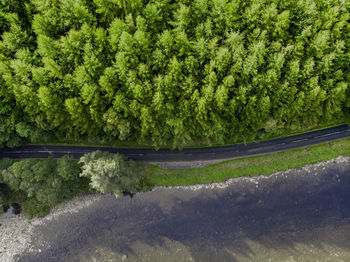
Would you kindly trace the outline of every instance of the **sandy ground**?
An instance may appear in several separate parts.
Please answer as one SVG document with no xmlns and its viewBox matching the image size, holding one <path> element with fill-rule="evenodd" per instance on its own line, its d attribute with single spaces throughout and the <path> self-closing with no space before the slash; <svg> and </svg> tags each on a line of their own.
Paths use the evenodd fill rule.
<svg viewBox="0 0 350 262">
<path fill-rule="evenodd" d="M 17 261 L 56 261 L 248 261 L 350 261 L 350 158 L 341 157 L 330 161 L 277 173 L 270 176 L 231 179 L 223 183 L 165 188 L 159 187 L 150 192 L 137 194 L 134 198 L 124 197 L 117 198 L 109 195 L 97 195 L 81 196 L 59 207 L 46 217 L 29 221 L 21 216 L 13 217 L 0 217 L 0 261 L 8 262 Z"/>
</svg>

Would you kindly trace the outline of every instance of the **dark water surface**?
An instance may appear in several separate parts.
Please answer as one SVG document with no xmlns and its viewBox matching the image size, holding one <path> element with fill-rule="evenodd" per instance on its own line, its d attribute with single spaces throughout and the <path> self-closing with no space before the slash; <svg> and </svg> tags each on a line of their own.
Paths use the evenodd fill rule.
<svg viewBox="0 0 350 262">
<path fill-rule="evenodd" d="M 158 189 L 154 191 L 135 195 L 133 198 L 125 197 L 103 196 L 91 205 L 74 214 L 65 214 L 47 224 L 36 227 L 33 237 L 33 246 L 39 246 L 44 243 L 47 247 L 38 252 L 25 253 L 17 259 L 24 262 L 71 261 L 350 261 L 350 161 L 340 163 L 332 163 L 289 171 L 272 176 L 255 179 L 235 179 L 224 188 L 203 188 L 196 190 L 185 188 Z"/>
</svg>

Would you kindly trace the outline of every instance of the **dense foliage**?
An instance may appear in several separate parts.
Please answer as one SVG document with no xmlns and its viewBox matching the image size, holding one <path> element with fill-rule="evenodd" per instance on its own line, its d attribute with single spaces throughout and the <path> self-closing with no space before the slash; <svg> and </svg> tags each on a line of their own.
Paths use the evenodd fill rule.
<svg viewBox="0 0 350 262">
<path fill-rule="evenodd" d="M 143 174 L 139 167 L 136 166 L 135 162 L 131 161 L 127 161 L 123 155 L 110 153 L 106 152 L 96 151 L 95 152 L 86 154 L 78 162 L 82 164 L 82 169 L 81 176 L 89 178 L 91 187 L 102 193 L 112 193 L 117 196 L 124 192 L 132 193 L 137 191 Z"/>
<path fill-rule="evenodd" d="M 1 175 L 2 171 L 6 169 L 12 165 L 13 161 L 14 160 L 8 159 L 0 159 L 0 214 L 4 213 L 3 212 L 3 205 L 5 205 L 9 203 L 11 193 L 14 193 L 10 190 L 9 186 L 2 181 L 2 177 Z"/>
<path fill-rule="evenodd" d="M 28 159 L 14 162 L 8 159 L 0 160 L 0 196 L 3 202 L 15 202 L 19 195 L 22 197 L 18 200 L 24 203 L 23 209 L 29 217 L 39 214 L 43 214 L 51 208 L 66 199 L 70 198 L 82 188 L 84 182 L 79 176 L 81 171 L 78 162 L 67 156 L 57 160 L 52 158 L 46 159 Z"/>
<path fill-rule="evenodd" d="M 105 141 L 120 140 L 151 141 L 156 148 L 171 142 L 175 148 L 195 139 L 215 142 L 267 133 L 276 133 L 286 129 L 294 129 L 335 119 L 341 119 L 349 110 L 350 104 L 348 84 L 350 79 L 350 0 L 304 0 L 298 1 L 278 0 L 132 0 L 0 0 L 0 144 L 15 145 L 23 140 L 40 141 L 44 139 L 99 138 Z"/>
<path fill-rule="evenodd" d="M 20 203 L 26 215 L 30 218 L 40 215 L 45 215 L 51 208 L 65 200 L 70 199 L 79 192 L 92 192 L 111 193 L 118 195 L 121 193 L 133 193 L 147 188 L 142 180 L 144 176 L 144 171 L 141 166 L 132 161 L 128 161 L 125 157 L 119 154 L 113 154 L 105 152 L 98 151 L 86 154 L 81 157 L 80 161 L 74 159 L 67 155 L 59 159 L 47 158 L 49 159 L 28 159 L 15 161 L 10 159 L 0 159 L 0 215 L 2 212 L 2 205 L 7 204 Z"/>
</svg>

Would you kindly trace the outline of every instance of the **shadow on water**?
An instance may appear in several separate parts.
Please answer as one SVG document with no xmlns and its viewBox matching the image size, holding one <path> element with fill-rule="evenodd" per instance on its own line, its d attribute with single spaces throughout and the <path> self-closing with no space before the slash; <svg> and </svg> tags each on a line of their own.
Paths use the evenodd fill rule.
<svg viewBox="0 0 350 262">
<path fill-rule="evenodd" d="M 140 241 L 150 246 L 164 246 L 164 238 L 176 241 L 187 247 L 196 261 L 235 261 L 228 250 L 246 256 L 251 255 L 252 251 L 247 243 L 246 239 L 258 242 L 266 248 L 283 249 L 293 249 L 297 243 L 309 243 L 313 230 L 329 226 L 335 226 L 350 225 L 350 178 L 349 171 L 340 172 L 336 169 L 330 169 L 325 173 L 316 177 L 311 175 L 295 176 L 289 179 L 262 179 L 258 188 L 252 189 L 252 185 L 247 182 L 240 185 L 236 184 L 226 189 L 205 190 L 200 194 L 187 200 L 181 199 L 181 190 L 177 192 L 178 196 L 172 199 L 172 208 L 166 212 L 154 202 L 144 202 L 124 197 L 113 201 L 109 200 L 101 203 L 97 211 L 83 211 L 79 213 L 79 223 L 68 219 L 60 224 L 50 225 L 50 232 L 46 233 L 49 239 L 49 233 L 60 229 L 61 224 L 68 223 L 71 233 L 62 234 L 53 242 L 50 249 L 39 254 L 22 257 L 20 261 L 63 261 L 74 256 L 79 250 L 83 251 L 92 250 L 97 245 L 102 245 L 110 250 L 125 254 L 130 254 L 134 252 L 132 247 L 136 241 Z M 328 238 L 318 240 L 325 244 L 330 244 L 350 249 L 350 243 Z M 167 197 L 165 192 L 159 197 Z M 159 192 L 149 192 L 149 194 L 156 194 Z"/>
<path fill-rule="evenodd" d="M 133 198 L 134 197 L 136 193 L 132 193 L 127 191 L 123 191 L 122 194 L 124 197 L 128 197 Z"/>
</svg>

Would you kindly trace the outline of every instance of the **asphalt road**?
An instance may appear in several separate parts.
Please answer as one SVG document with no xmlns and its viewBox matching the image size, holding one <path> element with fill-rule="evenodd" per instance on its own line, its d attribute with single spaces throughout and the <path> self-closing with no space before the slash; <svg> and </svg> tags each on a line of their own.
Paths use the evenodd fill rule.
<svg viewBox="0 0 350 262">
<path fill-rule="evenodd" d="M 247 144 L 238 144 L 231 146 L 210 147 L 202 148 L 186 148 L 182 150 L 160 149 L 159 150 L 140 148 L 126 148 L 104 147 L 80 146 L 46 145 L 29 145 L 13 148 L 3 148 L 0 152 L 0 158 L 10 158 L 14 159 L 33 158 L 46 158 L 50 156 L 58 158 L 68 154 L 78 159 L 86 153 L 92 152 L 97 150 L 106 151 L 113 153 L 120 153 L 135 161 L 150 162 L 192 161 L 196 161 L 241 158 L 254 155 L 258 155 L 293 149 L 338 140 L 343 138 L 350 137 L 350 128 L 347 124 L 339 126 L 297 135 L 259 142 L 255 142 Z"/>
</svg>

